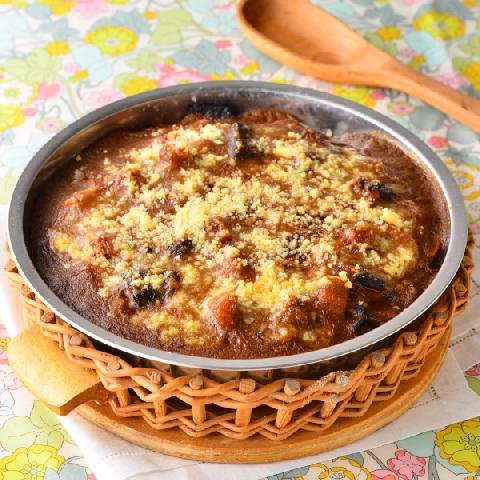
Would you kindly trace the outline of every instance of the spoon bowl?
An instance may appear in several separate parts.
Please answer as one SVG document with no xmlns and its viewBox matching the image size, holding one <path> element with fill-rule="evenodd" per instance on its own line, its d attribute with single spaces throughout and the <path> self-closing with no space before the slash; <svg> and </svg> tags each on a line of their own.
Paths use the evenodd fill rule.
<svg viewBox="0 0 480 480">
<path fill-rule="evenodd" d="M 292 1 L 274 0 L 243 1 L 243 16 L 246 22 L 257 31 L 278 45 L 300 57 L 318 64 L 337 65 L 349 65 L 356 59 L 364 56 L 369 49 L 370 44 L 340 21 L 307 1 L 299 0 Z M 318 22 L 322 22 L 322 28 L 319 28 Z"/>
</svg>

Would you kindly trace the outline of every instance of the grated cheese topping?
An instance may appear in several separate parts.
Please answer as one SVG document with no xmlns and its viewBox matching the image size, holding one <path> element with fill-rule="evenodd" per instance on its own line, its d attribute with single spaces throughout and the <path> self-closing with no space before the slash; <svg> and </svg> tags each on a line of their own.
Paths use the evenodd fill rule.
<svg viewBox="0 0 480 480">
<path fill-rule="evenodd" d="M 235 295 L 244 325 L 256 324 L 260 332 L 267 329 L 265 321 L 258 322 L 260 311 L 276 317 L 294 302 L 308 302 L 322 286 L 340 283 L 349 291 L 354 287 L 356 274 L 366 271 L 386 281 L 396 281 L 415 268 L 419 253 L 411 234 L 414 224 L 411 213 L 392 202 L 382 202 L 368 191 L 359 192 L 356 186 L 360 180 L 372 188 L 382 184 L 384 177 L 381 161 L 373 161 L 348 146 L 331 144 L 319 136 L 305 135 L 296 127 L 279 129 L 274 125 L 254 125 L 246 140 L 235 121 L 201 121 L 153 129 L 147 145 L 129 150 L 123 159 L 114 159 L 108 153 L 96 174 L 94 196 L 77 191 L 70 200 L 71 208 L 81 209 L 83 215 L 74 228 L 62 230 L 60 223 L 49 231 L 51 249 L 63 258 L 66 267 L 76 263 L 93 265 L 99 276 L 98 296 L 107 299 L 127 289 L 155 300 L 145 308 L 139 301 L 131 322 L 159 332 L 162 339 L 182 336 L 188 345 L 201 345 L 209 341 L 208 319 L 212 309 L 210 301 L 220 295 Z M 278 324 L 271 338 L 289 337 L 293 327 Z M 318 341 L 318 333 L 310 327 L 300 333 L 305 343 Z M 84 167 L 75 172 L 72 182 L 84 182 L 86 173 Z"/>
</svg>

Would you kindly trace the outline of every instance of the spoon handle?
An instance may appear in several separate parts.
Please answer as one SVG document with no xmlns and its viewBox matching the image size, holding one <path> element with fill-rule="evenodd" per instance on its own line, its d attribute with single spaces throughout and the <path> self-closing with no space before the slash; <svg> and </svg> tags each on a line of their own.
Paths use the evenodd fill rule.
<svg viewBox="0 0 480 480">
<path fill-rule="evenodd" d="M 476 132 L 480 133 L 480 100 L 445 85 L 425 75 L 421 74 L 397 61 L 392 59 L 384 68 L 381 75 L 384 79 L 385 86 L 399 90 L 416 97 L 431 105 L 460 122 L 466 125 Z"/>
</svg>

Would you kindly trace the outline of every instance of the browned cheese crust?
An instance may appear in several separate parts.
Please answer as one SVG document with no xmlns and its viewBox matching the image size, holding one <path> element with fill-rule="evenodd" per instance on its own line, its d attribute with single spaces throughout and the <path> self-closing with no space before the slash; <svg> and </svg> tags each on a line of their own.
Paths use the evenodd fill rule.
<svg viewBox="0 0 480 480">
<path fill-rule="evenodd" d="M 138 131 L 116 131 L 89 146 L 42 185 L 32 217 L 30 249 L 36 267 L 51 289 L 70 307 L 94 323 L 125 338 L 159 349 L 218 358 L 255 358 L 292 354 L 322 348 L 350 339 L 389 321 L 414 301 L 431 282 L 443 260 L 448 228 L 445 204 L 434 181 L 412 158 L 380 135 L 364 133 L 334 138 L 315 132 L 287 114 L 275 111 L 254 111 L 235 117 L 216 119 L 190 113 L 181 123 Z"/>
</svg>

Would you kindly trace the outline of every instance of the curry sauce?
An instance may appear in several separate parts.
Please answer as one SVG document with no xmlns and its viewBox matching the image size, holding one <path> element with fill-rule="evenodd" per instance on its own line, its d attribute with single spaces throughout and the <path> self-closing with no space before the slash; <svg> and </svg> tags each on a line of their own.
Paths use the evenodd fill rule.
<svg viewBox="0 0 480 480">
<path fill-rule="evenodd" d="M 410 305 L 429 285 L 444 259 L 448 223 L 444 202 L 431 176 L 403 151 L 381 135 L 369 133 L 352 134 L 337 138 L 312 130 L 289 114 L 272 110 L 258 110 L 235 116 L 226 108 L 190 112 L 180 123 L 137 131 L 115 131 L 89 146 L 42 185 L 31 223 L 31 253 L 37 269 L 53 291 L 74 310 L 101 327 L 139 343 L 169 351 L 220 358 L 255 358 L 292 354 L 322 348 L 353 338 L 386 322 Z"/>
</svg>

